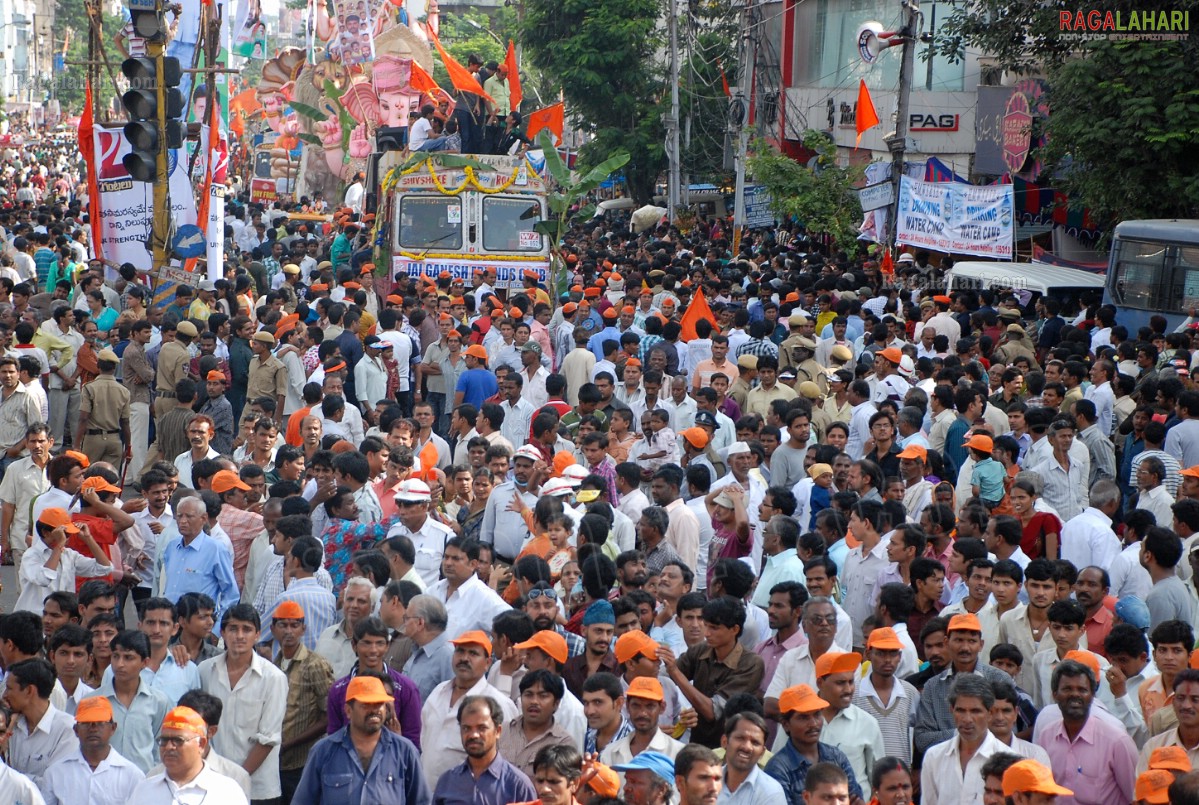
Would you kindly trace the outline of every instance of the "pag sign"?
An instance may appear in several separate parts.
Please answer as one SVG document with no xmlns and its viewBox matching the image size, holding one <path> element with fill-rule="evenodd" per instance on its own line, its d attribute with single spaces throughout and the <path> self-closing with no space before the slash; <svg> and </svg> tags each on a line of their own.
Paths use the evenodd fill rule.
<svg viewBox="0 0 1199 805">
<path fill-rule="evenodd" d="M 497 289 L 521 288 L 523 279 L 523 271 L 534 270 L 538 272 L 540 283 L 548 282 L 549 268 L 549 260 L 528 260 L 512 261 L 488 260 L 485 256 L 478 259 L 449 259 L 433 258 L 418 260 L 399 255 L 392 257 L 392 275 L 403 272 L 411 277 L 428 276 L 434 279 L 443 272 L 449 272 L 453 279 L 462 279 L 468 286 L 472 283 L 473 271 L 490 269 L 495 272 L 497 278 L 493 287 Z"/>
<path fill-rule="evenodd" d="M 132 149 L 121 128 L 105 129 L 97 127 L 95 131 L 95 152 L 97 156 L 97 179 L 99 194 L 98 218 L 100 222 L 101 249 L 106 259 L 118 265 L 128 262 L 143 272 L 151 269 L 152 257 L 145 245 L 148 240 L 153 216 L 152 184 L 134 181 L 122 163 L 122 157 Z M 186 166 L 178 157 L 182 152 L 171 150 L 168 165 L 172 221 L 176 225 L 195 224 L 197 215 L 192 184 L 187 175 Z"/>
<path fill-rule="evenodd" d="M 948 253 L 956 253 L 1011 260 L 1013 256 L 1013 185 L 976 186 L 952 182 L 928 183 L 904 176 L 901 180 L 896 231 L 896 242 Z"/>
</svg>

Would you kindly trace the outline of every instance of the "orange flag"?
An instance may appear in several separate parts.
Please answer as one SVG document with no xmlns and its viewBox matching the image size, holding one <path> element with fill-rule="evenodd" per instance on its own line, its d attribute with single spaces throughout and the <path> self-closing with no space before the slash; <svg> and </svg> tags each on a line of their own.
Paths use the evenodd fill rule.
<svg viewBox="0 0 1199 805">
<path fill-rule="evenodd" d="M 439 456 L 436 445 L 430 439 L 421 450 L 418 455 L 421 467 L 419 475 L 426 482 L 436 477 L 436 472 Z"/>
<path fill-rule="evenodd" d="M 730 85 L 720 59 L 717 59 L 717 64 L 721 77 L 723 94 L 727 97 L 731 97 Z"/>
<path fill-rule="evenodd" d="M 523 97 L 514 42 L 510 38 L 504 64 L 506 68 L 511 110 L 519 110 Z"/>
<path fill-rule="evenodd" d="M 718 322 L 704 296 L 702 288 L 697 290 L 680 321 L 681 333 L 680 338 L 686 342 L 698 338 L 695 326 L 700 319 L 706 319 L 711 322 L 714 328 L 718 328 Z"/>
<path fill-rule="evenodd" d="M 880 123 L 867 87 L 864 80 L 860 80 L 858 99 L 856 107 L 856 127 L 857 135 L 855 148 L 859 145 L 863 133 L 870 128 Z"/>
<path fill-rule="evenodd" d="M 96 166 L 93 107 L 93 95 L 89 79 L 85 85 L 85 107 L 79 124 L 78 145 L 86 165 L 86 173 L 87 189 L 90 207 L 91 237 L 96 258 L 102 257 L 101 250 L 101 218 L 98 212 L 100 208 L 100 198 Z"/>
<path fill-rule="evenodd" d="M 564 125 L 564 103 L 560 102 L 536 111 L 529 114 L 527 119 L 528 123 L 526 135 L 531 141 L 540 130 L 546 129 L 555 134 L 559 143 L 562 141 Z"/>
<path fill-rule="evenodd" d="M 410 79 L 410 86 L 418 92 L 431 95 L 441 91 L 440 88 L 430 74 L 414 60 L 411 62 Z"/>
<path fill-rule="evenodd" d="M 493 99 L 485 92 L 475 76 L 454 59 L 442 46 L 437 36 L 432 29 L 428 29 L 429 36 L 436 48 L 446 69 L 452 84 L 459 91 L 480 96 L 494 103 Z"/>
</svg>

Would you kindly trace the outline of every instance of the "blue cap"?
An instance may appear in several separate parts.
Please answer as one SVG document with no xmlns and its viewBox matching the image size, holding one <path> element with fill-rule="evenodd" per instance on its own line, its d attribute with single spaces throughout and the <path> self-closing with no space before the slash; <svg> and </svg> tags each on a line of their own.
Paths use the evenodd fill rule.
<svg viewBox="0 0 1199 805">
<path fill-rule="evenodd" d="M 1115 607 L 1115 614 L 1122 622 L 1127 623 L 1143 631 L 1150 627 L 1150 613 L 1145 602 L 1135 596 L 1125 596 L 1118 600 Z"/>
<path fill-rule="evenodd" d="M 669 784 L 673 785 L 675 777 L 675 765 L 673 760 L 668 756 L 662 753 L 653 751 L 644 751 L 634 756 L 630 762 L 611 766 L 615 771 L 649 770 Z"/>
<path fill-rule="evenodd" d="M 614 609 L 609 601 L 601 599 L 593 602 L 587 609 L 584 615 L 582 623 L 584 627 L 597 624 L 607 624 L 615 626 L 615 618 Z"/>
</svg>

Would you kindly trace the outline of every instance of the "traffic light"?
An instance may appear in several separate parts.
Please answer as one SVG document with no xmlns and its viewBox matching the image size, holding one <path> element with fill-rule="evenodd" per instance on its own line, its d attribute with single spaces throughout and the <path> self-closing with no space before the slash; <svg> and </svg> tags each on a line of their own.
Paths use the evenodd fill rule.
<svg viewBox="0 0 1199 805">
<path fill-rule="evenodd" d="M 130 82 L 130 88 L 121 98 L 131 121 L 125 125 L 124 132 L 131 145 L 132 151 L 123 157 L 123 164 L 136 181 L 153 182 L 157 177 L 157 164 L 160 142 L 158 63 L 161 62 L 165 101 L 165 124 L 166 149 L 182 148 L 183 128 L 179 118 L 183 115 L 184 101 L 178 86 L 183 75 L 178 58 L 160 56 L 156 57 L 135 57 L 127 59 L 122 63 L 122 72 Z"/>
</svg>

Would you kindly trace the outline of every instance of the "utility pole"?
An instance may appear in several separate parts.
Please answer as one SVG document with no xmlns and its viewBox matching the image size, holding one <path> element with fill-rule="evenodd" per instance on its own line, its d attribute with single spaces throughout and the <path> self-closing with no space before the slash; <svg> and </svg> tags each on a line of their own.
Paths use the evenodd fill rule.
<svg viewBox="0 0 1199 805">
<path fill-rule="evenodd" d="M 678 0 L 668 0 L 670 6 L 668 12 L 668 26 L 670 59 L 669 70 L 670 74 L 671 108 L 669 115 L 666 119 L 667 138 L 667 148 L 669 161 L 668 194 L 668 218 L 673 223 L 680 201 L 681 174 L 679 125 L 680 109 L 679 84 L 680 78 L 678 35 Z"/>
<path fill-rule="evenodd" d="M 155 272 L 170 263 L 169 243 L 171 226 L 169 191 L 167 120 L 167 91 L 164 61 L 166 46 L 165 42 L 147 42 L 147 55 L 154 59 L 156 72 L 157 116 L 159 143 L 156 159 L 156 177 L 153 187 L 153 213 L 151 231 L 152 267 Z M 157 3 L 158 9 L 161 16 L 161 3 Z"/>
<path fill-rule="evenodd" d="M 734 160 L 735 180 L 733 254 L 735 258 L 739 251 L 746 219 L 745 202 L 746 165 L 749 130 L 750 103 L 754 66 L 756 57 L 753 37 L 750 33 L 751 5 L 752 0 L 745 0 L 741 21 L 741 73 L 736 93 L 730 107 L 730 116 L 737 138 Z"/>
<path fill-rule="evenodd" d="M 904 160 L 908 131 L 909 102 L 913 77 L 915 50 L 921 13 L 917 0 L 901 0 L 904 17 L 904 24 L 899 34 L 902 38 L 902 48 L 895 132 L 886 142 L 892 156 L 892 177 L 894 199 L 890 212 L 890 229 L 886 239 L 889 245 L 895 246 L 898 223 L 900 185 L 904 170 Z"/>
</svg>

